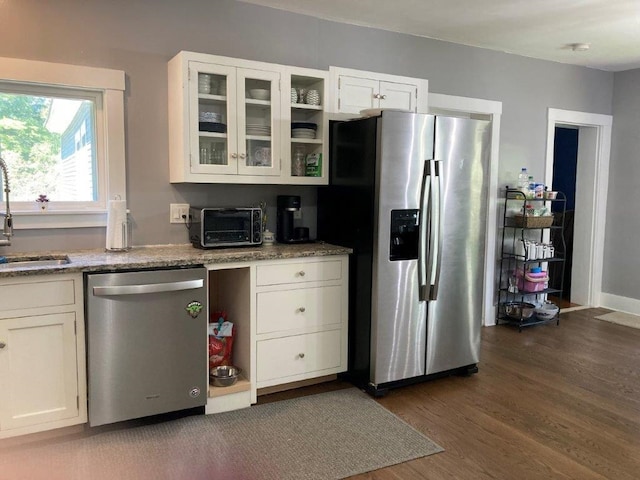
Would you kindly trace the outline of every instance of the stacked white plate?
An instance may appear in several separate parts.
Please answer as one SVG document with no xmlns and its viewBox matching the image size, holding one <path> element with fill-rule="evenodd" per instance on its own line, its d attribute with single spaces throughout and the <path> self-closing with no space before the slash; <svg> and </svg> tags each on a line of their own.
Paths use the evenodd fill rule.
<svg viewBox="0 0 640 480">
<path fill-rule="evenodd" d="M 271 127 L 267 125 L 251 123 L 247 123 L 246 128 L 246 135 L 265 136 L 271 136 Z"/>
<path fill-rule="evenodd" d="M 291 136 L 292 138 L 303 139 L 315 139 L 316 137 L 316 132 L 314 129 L 300 128 L 296 128 L 291 130 Z"/>
<path fill-rule="evenodd" d="M 310 122 L 292 122 L 291 127 L 291 137 L 298 139 L 315 139 L 316 137 L 317 124 Z"/>
</svg>

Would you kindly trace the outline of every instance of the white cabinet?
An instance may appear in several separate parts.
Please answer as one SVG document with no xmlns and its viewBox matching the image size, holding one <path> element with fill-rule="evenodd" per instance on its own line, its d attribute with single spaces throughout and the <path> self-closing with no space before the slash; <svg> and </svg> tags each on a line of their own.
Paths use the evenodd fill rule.
<svg viewBox="0 0 640 480">
<path fill-rule="evenodd" d="M 84 423 L 87 419 L 85 357 L 82 276 L 78 274 L 19 277 L 0 280 L 0 383 L 0 438 L 15 436 Z"/>
<path fill-rule="evenodd" d="M 292 145 L 302 146 L 306 155 L 322 153 L 326 158 L 326 139 L 328 135 L 323 102 L 298 103 L 290 97 L 291 87 L 318 92 L 318 98 L 326 100 L 328 92 L 326 72 L 189 52 L 180 52 L 168 64 L 170 182 L 278 184 L 327 184 L 326 167 L 314 176 L 298 175 L 298 171 L 292 169 Z M 291 140 L 291 120 L 316 124 L 315 137 Z"/>
<path fill-rule="evenodd" d="M 186 56 L 178 56 L 169 63 L 170 113 L 170 146 L 172 158 L 172 179 L 196 175 L 223 175 L 280 176 L 281 117 L 280 72 L 266 68 L 244 68 L 220 62 L 216 63 Z M 184 162 L 177 160 L 184 155 Z"/>
<path fill-rule="evenodd" d="M 297 184 L 309 184 L 324 185 L 328 184 L 328 143 L 329 139 L 328 124 L 326 113 L 329 103 L 328 72 L 317 70 L 287 67 L 285 77 L 285 85 L 283 89 L 283 97 L 289 92 L 289 101 L 285 117 L 287 122 L 287 136 L 284 143 L 290 146 L 284 154 L 283 176 L 289 176 L 286 183 Z M 310 165 L 306 168 L 300 165 L 301 157 L 307 160 L 319 158 L 320 164 L 315 171 Z M 308 125 L 315 129 L 315 135 L 306 134 Z"/>
<path fill-rule="evenodd" d="M 260 262 L 256 268 L 256 343 L 255 366 L 257 388 L 268 387 L 346 371 L 347 363 L 348 258 L 344 256 L 285 260 L 274 262 Z"/>
<path fill-rule="evenodd" d="M 330 71 L 334 102 L 332 111 L 336 113 L 349 114 L 360 114 L 361 110 L 369 109 L 386 108 L 399 109 L 423 113 L 427 113 L 428 80 L 406 77 L 334 67 L 330 67 Z"/>
</svg>

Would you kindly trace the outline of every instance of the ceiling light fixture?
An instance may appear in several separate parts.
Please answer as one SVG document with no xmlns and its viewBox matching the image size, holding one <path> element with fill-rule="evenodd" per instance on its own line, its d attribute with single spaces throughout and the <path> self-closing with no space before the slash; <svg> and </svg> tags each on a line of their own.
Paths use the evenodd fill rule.
<svg viewBox="0 0 640 480">
<path fill-rule="evenodd" d="M 574 51 L 586 51 L 590 49 L 590 44 L 588 43 L 572 43 L 567 45 L 570 48 Z"/>
</svg>

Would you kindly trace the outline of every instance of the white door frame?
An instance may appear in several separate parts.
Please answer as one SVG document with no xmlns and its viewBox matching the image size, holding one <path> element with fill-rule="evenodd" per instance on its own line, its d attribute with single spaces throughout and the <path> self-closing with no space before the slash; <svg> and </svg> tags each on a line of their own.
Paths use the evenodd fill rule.
<svg viewBox="0 0 640 480">
<path fill-rule="evenodd" d="M 496 282 L 495 271 L 497 248 L 497 205 L 499 194 L 498 181 L 500 125 L 502 109 L 502 102 L 467 97 L 453 96 L 441 94 L 429 93 L 428 100 L 429 112 L 435 114 L 462 114 L 466 116 L 482 115 L 488 117 L 492 123 L 490 164 L 489 169 L 489 184 L 485 241 L 484 292 L 483 296 L 484 300 L 482 316 L 482 324 L 486 326 L 495 325 L 496 315 L 496 307 L 494 303 Z"/>
<path fill-rule="evenodd" d="M 577 127 L 592 127 L 597 130 L 596 137 L 595 156 L 591 158 L 585 158 L 586 162 L 578 167 L 588 170 L 586 177 L 591 179 L 588 185 L 581 185 L 584 189 L 582 198 L 590 198 L 591 204 L 586 207 L 593 212 L 593 220 L 585 232 L 576 232 L 577 235 L 582 235 L 590 240 L 587 248 L 586 257 L 579 260 L 587 266 L 587 279 L 585 283 L 586 292 L 582 293 L 581 297 L 586 298 L 590 307 L 599 307 L 601 303 L 604 248 L 607 196 L 608 186 L 612 123 L 613 117 L 609 115 L 596 114 L 548 108 L 548 123 L 545 174 L 545 184 L 552 185 L 555 135 L 555 127 L 565 125 Z"/>
</svg>

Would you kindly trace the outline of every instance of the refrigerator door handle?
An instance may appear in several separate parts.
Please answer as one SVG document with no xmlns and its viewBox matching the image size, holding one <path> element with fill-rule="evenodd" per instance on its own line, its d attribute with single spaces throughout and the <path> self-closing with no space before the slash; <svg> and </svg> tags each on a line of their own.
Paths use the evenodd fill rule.
<svg viewBox="0 0 640 480">
<path fill-rule="evenodd" d="M 430 213 L 431 199 L 430 201 L 431 191 L 431 160 L 425 160 L 421 186 L 420 205 L 420 220 L 418 262 L 418 277 L 419 301 L 427 301 L 429 298 L 429 293 L 427 273 L 430 269 L 427 265 L 429 247 L 431 214 Z"/>
<path fill-rule="evenodd" d="M 430 282 L 429 300 L 436 300 L 437 298 L 442 260 L 443 232 L 442 224 L 443 222 L 443 213 L 442 209 L 443 201 L 442 195 L 444 190 L 442 186 L 442 160 L 432 160 L 434 169 L 433 182 L 431 190 L 432 201 L 431 208 L 431 214 L 432 218 L 431 225 L 430 254 L 431 261 L 430 266 Z"/>
</svg>

